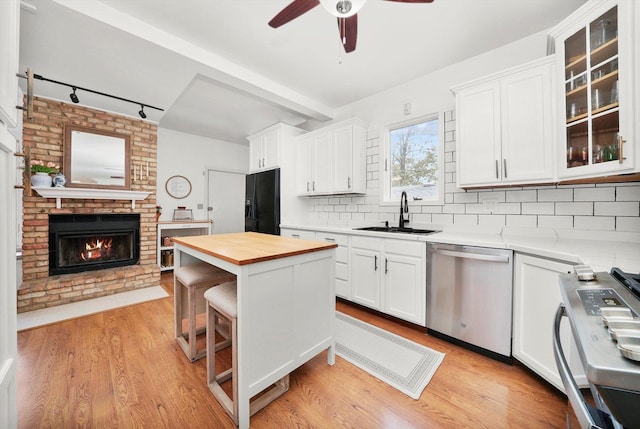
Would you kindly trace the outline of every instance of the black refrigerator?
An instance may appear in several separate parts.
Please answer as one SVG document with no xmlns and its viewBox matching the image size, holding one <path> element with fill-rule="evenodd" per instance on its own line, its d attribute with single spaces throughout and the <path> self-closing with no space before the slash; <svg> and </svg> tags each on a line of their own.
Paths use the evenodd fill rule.
<svg viewBox="0 0 640 429">
<path fill-rule="evenodd" d="M 280 235 L 280 168 L 247 175 L 246 180 L 245 205 L 245 231 L 251 231 L 276 235 Z"/>
</svg>

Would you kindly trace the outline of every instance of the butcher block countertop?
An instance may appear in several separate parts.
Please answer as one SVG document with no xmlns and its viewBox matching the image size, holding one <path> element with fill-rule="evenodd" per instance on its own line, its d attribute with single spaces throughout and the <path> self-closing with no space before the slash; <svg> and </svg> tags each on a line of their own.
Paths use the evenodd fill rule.
<svg viewBox="0 0 640 429">
<path fill-rule="evenodd" d="M 173 242 L 199 251 L 237 265 L 244 265 L 329 249 L 337 247 L 336 243 L 319 242 L 252 232 L 237 233 L 178 237 L 172 237 Z"/>
</svg>

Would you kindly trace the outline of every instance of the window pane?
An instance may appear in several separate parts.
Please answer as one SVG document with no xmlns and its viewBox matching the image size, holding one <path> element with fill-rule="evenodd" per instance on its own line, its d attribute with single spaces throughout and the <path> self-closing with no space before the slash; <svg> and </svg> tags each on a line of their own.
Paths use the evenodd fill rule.
<svg viewBox="0 0 640 429">
<path fill-rule="evenodd" d="M 390 200 L 398 200 L 403 191 L 407 192 L 409 199 L 436 200 L 440 197 L 438 184 L 439 174 L 439 148 L 440 140 L 438 117 L 423 122 L 400 128 L 390 130 L 389 140 L 390 144 L 391 173 L 389 178 L 390 182 Z"/>
</svg>

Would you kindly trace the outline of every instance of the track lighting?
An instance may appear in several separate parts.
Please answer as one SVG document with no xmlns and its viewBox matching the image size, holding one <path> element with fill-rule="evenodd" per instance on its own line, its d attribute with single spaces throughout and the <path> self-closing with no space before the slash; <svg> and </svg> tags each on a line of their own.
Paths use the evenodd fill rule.
<svg viewBox="0 0 640 429">
<path fill-rule="evenodd" d="M 16 76 L 27 80 L 27 101 L 32 96 L 33 79 L 36 79 L 68 87 L 74 91 L 69 96 L 73 103 L 79 103 L 79 99 L 75 92 L 79 90 L 107 97 L 134 104 L 140 105 L 141 109 L 138 113 L 142 119 L 146 119 L 147 115 L 144 111 L 145 106 L 146 107 L 164 112 L 164 109 L 147 104 L 117 96 L 68 83 L 58 81 L 46 78 L 40 75 L 33 73 L 31 69 L 28 69 L 26 75 L 17 74 Z M 27 110 L 29 116 L 30 112 L 29 101 L 27 103 L 27 107 L 18 107 Z"/>
<path fill-rule="evenodd" d="M 73 91 L 69 96 L 72 102 L 77 104 L 79 101 L 78 97 L 76 94 L 76 87 L 72 87 Z"/>
</svg>

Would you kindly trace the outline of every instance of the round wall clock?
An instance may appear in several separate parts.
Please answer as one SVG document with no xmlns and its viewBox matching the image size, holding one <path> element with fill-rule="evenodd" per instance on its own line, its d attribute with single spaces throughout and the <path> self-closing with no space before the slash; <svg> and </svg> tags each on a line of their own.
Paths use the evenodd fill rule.
<svg viewBox="0 0 640 429">
<path fill-rule="evenodd" d="M 182 199 L 186 197 L 191 193 L 192 187 L 190 181 L 185 177 L 180 175 L 176 175 L 171 177 L 166 181 L 165 188 L 168 194 L 172 197 L 178 199 Z"/>
</svg>

